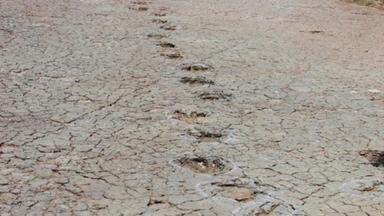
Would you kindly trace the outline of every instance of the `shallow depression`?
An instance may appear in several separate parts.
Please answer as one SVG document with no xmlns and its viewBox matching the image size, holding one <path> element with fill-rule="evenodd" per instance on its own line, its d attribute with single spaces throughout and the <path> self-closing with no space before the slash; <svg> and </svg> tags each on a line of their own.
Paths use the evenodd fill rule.
<svg viewBox="0 0 384 216">
<path fill-rule="evenodd" d="M 233 178 L 230 179 L 215 181 L 207 183 L 201 186 L 206 196 L 213 197 L 221 197 L 226 198 L 240 202 L 247 202 L 252 200 L 256 198 L 257 194 L 264 194 L 262 187 L 258 186 L 258 183 L 251 180 L 247 178 Z"/>
<path fill-rule="evenodd" d="M 231 94 L 227 94 L 221 91 L 214 91 L 212 92 L 204 92 L 199 95 L 199 99 L 200 98 L 204 100 L 209 100 L 213 101 L 220 100 L 229 100 L 229 99 L 231 96 Z"/>
<path fill-rule="evenodd" d="M 203 112 L 199 112 L 193 111 L 189 113 L 184 112 L 179 110 L 177 110 L 171 114 L 173 119 L 177 119 L 181 121 L 183 121 L 190 124 L 193 123 L 197 123 L 200 118 L 203 118 L 207 116 L 208 115 Z"/>
<path fill-rule="evenodd" d="M 197 77 L 182 77 L 180 81 L 181 83 L 193 85 L 203 85 L 205 84 L 214 85 L 214 81 L 208 79 L 205 77 L 199 76 Z"/>
<path fill-rule="evenodd" d="M 192 71 L 205 71 L 211 69 L 212 69 L 212 67 L 208 65 L 201 63 L 195 63 L 193 64 L 184 64 L 182 67 L 183 70 Z"/>
<path fill-rule="evenodd" d="M 213 156 L 208 157 L 200 156 L 185 156 L 174 161 L 182 167 L 186 168 L 196 173 L 201 173 L 213 175 L 217 175 L 226 172 L 230 171 L 233 167 L 229 162 L 219 157 Z"/>
</svg>

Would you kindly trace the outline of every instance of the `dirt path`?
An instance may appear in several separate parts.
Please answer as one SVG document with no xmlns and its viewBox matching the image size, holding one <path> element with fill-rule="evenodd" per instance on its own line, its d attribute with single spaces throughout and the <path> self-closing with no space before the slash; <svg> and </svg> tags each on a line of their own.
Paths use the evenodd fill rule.
<svg viewBox="0 0 384 216">
<path fill-rule="evenodd" d="M 328 0 L 256 0 L 152 0 L 70 0 L 64 1 L 42 0 L 1 0 L 0 8 L 0 215 L 184 215 L 384 215 L 384 168 L 372 166 L 372 151 L 360 156 L 362 150 L 384 150 L 384 11 Z"/>
</svg>

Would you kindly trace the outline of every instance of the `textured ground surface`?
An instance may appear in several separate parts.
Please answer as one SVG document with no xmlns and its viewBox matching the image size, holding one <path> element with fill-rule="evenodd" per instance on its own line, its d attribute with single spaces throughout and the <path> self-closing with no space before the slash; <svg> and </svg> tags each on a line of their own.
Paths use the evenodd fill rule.
<svg viewBox="0 0 384 216">
<path fill-rule="evenodd" d="M 358 155 L 360 150 L 384 150 L 384 11 L 329 0 L 158 0 L 154 1 L 102 0 L 0 0 L 0 215 L 7 215 L 160 215 L 299 215 L 384 215 L 384 168 L 371 166 L 365 158 Z"/>
<path fill-rule="evenodd" d="M 383 9 L 384 5 L 384 0 L 345 0 L 348 2 L 352 2 L 362 5 L 367 6 L 371 6 Z"/>
</svg>

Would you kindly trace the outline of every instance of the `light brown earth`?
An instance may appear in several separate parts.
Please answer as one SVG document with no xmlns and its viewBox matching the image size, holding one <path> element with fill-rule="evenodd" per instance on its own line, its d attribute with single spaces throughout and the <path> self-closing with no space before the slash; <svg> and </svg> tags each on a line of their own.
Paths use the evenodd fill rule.
<svg viewBox="0 0 384 216">
<path fill-rule="evenodd" d="M 240 215 L 338 215 L 375 216 L 384 215 L 384 170 L 379 152 L 384 150 L 384 11 L 331 0 L 172 0 L 65 0 L 0 0 L 0 215 Z M 379 164 L 370 164 L 375 157 Z"/>
</svg>

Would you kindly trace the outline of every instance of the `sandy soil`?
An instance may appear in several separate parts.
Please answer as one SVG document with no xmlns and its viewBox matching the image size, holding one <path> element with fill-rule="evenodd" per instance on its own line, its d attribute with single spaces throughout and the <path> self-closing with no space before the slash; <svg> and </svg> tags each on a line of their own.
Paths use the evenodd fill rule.
<svg viewBox="0 0 384 216">
<path fill-rule="evenodd" d="M 331 0 L 152 0 L 65 0 L 1 0 L 0 8 L 0 215 L 7 215 L 246 215 L 384 215 L 384 157 L 380 151 L 384 151 L 384 11 Z"/>
</svg>

